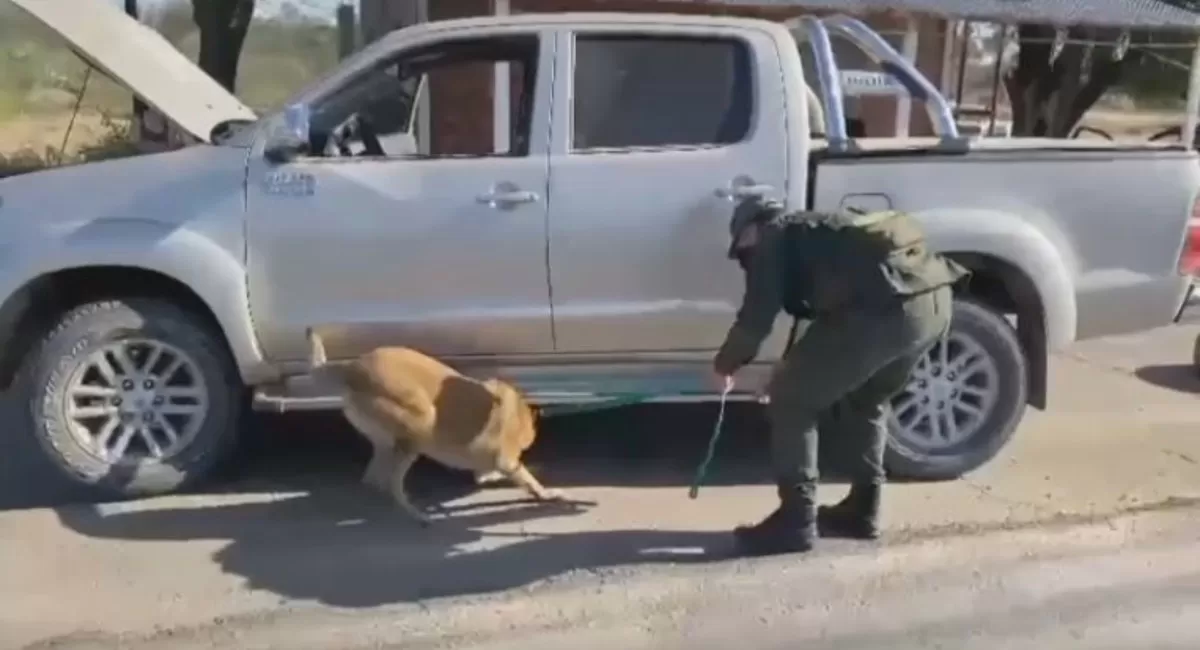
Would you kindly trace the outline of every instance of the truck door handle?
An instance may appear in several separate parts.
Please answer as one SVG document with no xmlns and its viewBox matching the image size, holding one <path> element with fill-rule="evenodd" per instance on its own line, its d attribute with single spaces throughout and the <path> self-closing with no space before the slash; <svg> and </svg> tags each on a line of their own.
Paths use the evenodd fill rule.
<svg viewBox="0 0 1200 650">
<path fill-rule="evenodd" d="M 728 186 L 717 188 L 713 193 L 719 198 L 735 202 L 751 198 L 763 198 L 775 191 L 772 185 L 756 183 L 750 176 L 740 175 L 732 180 Z"/>
<path fill-rule="evenodd" d="M 514 184 L 507 182 L 496 183 L 489 193 L 476 197 L 477 202 L 495 209 L 510 209 L 518 205 L 535 202 L 539 199 L 539 195 L 535 192 L 527 190 L 522 190 Z"/>
</svg>

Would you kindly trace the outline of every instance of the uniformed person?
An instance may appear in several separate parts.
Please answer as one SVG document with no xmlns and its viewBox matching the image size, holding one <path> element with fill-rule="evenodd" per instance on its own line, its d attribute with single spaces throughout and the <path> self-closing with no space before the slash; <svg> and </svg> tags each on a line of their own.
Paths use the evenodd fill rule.
<svg viewBox="0 0 1200 650">
<path fill-rule="evenodd" d="M 745 294 L 736 319 L 714 361 L 714 369 L 723 382 L 756 357 L 781 308 L 798 320 L 811 320 L 803 334 L 791 342 L 767 388 L 772 462 L 781 506 L 758 525 L 738 527 L 734 536 L 742 553 L 757 555 L 810 550 L 819 531 L 824 536 L 872 539 L 877 536 L 888 401 L 904 387 L 915 364 L 947 332 L 952 314 L 952 285 L 968 274 L 965 268 L 927 249 L 922 229 L 910 215 L 893 211 L 869 213 L 847 210 L 832 214 L 801 212 L 786 214 L 777 203 L 751 200 L 738 205 L 731 224 L 730 257 L 737 260 L 745 272 Z M 852 485 L 848 497 L 833 507 L 816 509 L 818 422 L 824 435 L 842 437 L 853 453 Z"/>
</svg>

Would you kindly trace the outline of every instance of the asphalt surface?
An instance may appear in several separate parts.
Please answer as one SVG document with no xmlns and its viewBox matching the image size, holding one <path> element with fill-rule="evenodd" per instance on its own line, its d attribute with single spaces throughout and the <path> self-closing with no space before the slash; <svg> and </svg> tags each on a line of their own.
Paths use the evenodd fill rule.
<svg viewBox="0 0 1200 650">
<path fill-rule="evenodd" d="M 80 635 L 40 647 L 120 647 L 132 650 L 223 648 L 360 649 L 560 650 L 567 647 L 589 650 L 724 650 L 735 647 L 762 650 L 926 649 L 1009 650 L 1036 648 L 1106 650 L 1196 648 L 1200 642 L 1200 518 L 1193 511 L 1126 516 L 1098 524 L 995 533 L 980 537 L 938 538 L 874 549 L 821 552 L 802 561 L 787 557 L 750 561 L 613 569 L 600 574 L 575 573 L 555 582 L 497 596 L 367 610 L 287 609 L 135 638 Z"/>
<path fill-rule="evenodd" d="M 889 486 L 883 547 L 828 541 L 812 559 L 728 560 L 728 528 L 761 516 L 773 506 L 773 489 L 765 483 L 764 427 L 756 407 L 736 408 L 714 475 L 695 501 L 685 491 L 715 414 L 714 407 L 646 407 L 552 421 L 545 429 L 530 463 L 545 484 L 570 491 L 576 503 L 543 508 L 509 487 L 476 491 L 469 478 L 423 463 L 409 486 L 415 498 L 443 506 L 434 528 L 417 530 L 385 500 L 357 486 L 367 449 L 335 416 L 261 418 L 241 467 L 208 491 L 126 503 L 88 504 L 53 480 L 17 429 L 0 438 L 0 648 L 199 647 L 261 648 L 455 647 L 484 649 L 729 647 L 816 648 L 1200 647 L 1196 500 L 1200 498 L 1200 385 L 1189 364 L 1198 323 L 1127 337 L 1082 343 L 1054 361 L 1050 412 L 1031 412 L 1008 450 L 963 481 Z M 835 501 L 844 489 L 833 480 L 821 499 Z"/>
</svg>

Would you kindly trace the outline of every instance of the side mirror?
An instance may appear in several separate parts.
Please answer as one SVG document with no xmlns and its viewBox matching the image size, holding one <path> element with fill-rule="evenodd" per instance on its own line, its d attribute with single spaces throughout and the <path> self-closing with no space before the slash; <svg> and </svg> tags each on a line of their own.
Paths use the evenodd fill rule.
<svg viewBox="0 0 1200 650">
<path fill-rule="evenodd" d="M 295 104 L 285 108 L 284 119 L 284 124 L 270 135 L 264 147 L 264 155 L 270 162 L 278 164 L 285 163 L 308 151 L 310 140 L 309 108 L 304 104 Z"/>
</svg>

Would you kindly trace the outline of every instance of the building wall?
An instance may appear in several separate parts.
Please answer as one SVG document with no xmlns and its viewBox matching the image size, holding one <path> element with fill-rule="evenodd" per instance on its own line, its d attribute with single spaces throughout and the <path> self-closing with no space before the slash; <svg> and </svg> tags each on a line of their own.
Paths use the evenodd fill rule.
<svg viewBox="0 0 1200 650">
<path fill-rule="evenodd" d="M 431 85 L 431 108 L 432 152 L 480 152 L 493 142 L 491 111 L 494 80 L 482 66 L 444 76 Z M 515 13 L 582 11 L 657 12 L 729 15 L 782 21 L 802 15 L 814 13 L 795 8 L 772 6 L 719 5 L 700 3 L 667 3 L 654 0 L 510 0 L 510 12 Z M 946 20 L 923 15 L 917 19 L 919 36 L 916 66 L 939 88 L 941 81 Z M 859 117 L 864 121 L 868 137 L 885 137 L 895 134 L 896 99 L 885 97 L 866 97 L 859 100 Z M 428 0 L 429 21 L 491 14 L 494 10 L 494 0 Z M 376 21 L 376 26 L 411 12 L 408 8 L 418 0 L 363 0 L 363 21 Z M 863 16 L 864 22 L 881 31 L 904 31 L 905 17 L 893 12 L 879 12 Z M 933 132 L 922 106 L 914 101 L 910 126 L 911 135 L 926 135 Z M 392 9 L 368 11 L 367 5 L 388 5 Z M 437 110 L 438 106 L 453 106 L 456 110 Z M 889 39 L 898 50 L 898 39 Z M 407 23 L 391 23 L 397 26 Z"/>
<path fill-rule="evenodd" d="M 476 153 L 491 151 L 493 141 L 492 104 L 494 80 L 494 66 L 472 65 L 457 67 L 451 71 L 432 74 L 430 82 L 431 132 L 430 151 L 435 154 Z M 430 0 L 429 5 L 429 20 L 434 21 L 493 14 L 493 0 Z M 451 111 L 444 107 L 455 107 Z"/>
</svg>

